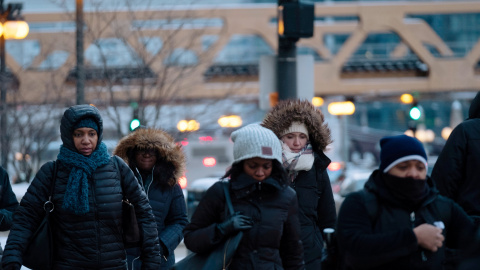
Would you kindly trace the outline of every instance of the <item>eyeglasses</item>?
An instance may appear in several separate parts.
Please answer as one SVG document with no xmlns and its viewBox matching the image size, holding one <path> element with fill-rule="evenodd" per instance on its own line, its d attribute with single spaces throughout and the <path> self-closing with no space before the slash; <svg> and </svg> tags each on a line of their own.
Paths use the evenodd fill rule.
<svg viewBox="0 0 480 270">
<path fill-rule="evenodd" d="M 138 155 L 147 156 L 145 155 L 153 156 L 157 156 L 157 152 L 155 150 L 151 149 L 143 149 L 141 150 L 137 150 L 136 153 Z"/>
</svg>

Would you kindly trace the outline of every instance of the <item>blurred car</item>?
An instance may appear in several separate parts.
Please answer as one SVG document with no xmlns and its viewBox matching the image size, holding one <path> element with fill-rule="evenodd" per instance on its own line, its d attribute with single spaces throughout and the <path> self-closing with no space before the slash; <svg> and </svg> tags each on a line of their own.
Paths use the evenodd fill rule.
<svg viewBox="0 0 480 270">
<path fill-rule="evenodd" d="M 338 214 L 341 205 L 346 196 L 351 193 L 362 189 L 369 178 L 373 170 L 369 169 L 357 168 L 351 168 L 347 169 L 344 169 L 342 177 L 336 179 L 332 184 L 332 188 L 336 209 Z"/>
<path fill-rule="evenodd" d="M 206 192 L 215 182 L 219 181 L 221 176 L 209 176 L 211 177 L 200 178 L 193 181 L 187 186 L 186 191 L 186 199 L 187 211 L 188 219 L 190 220 L 193 213 Z"/>
</svg>

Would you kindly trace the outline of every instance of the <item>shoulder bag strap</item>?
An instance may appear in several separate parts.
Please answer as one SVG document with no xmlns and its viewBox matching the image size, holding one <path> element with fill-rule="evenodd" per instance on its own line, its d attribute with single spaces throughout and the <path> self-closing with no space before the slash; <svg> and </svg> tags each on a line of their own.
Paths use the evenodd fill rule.
<svg viewBox="0 0 480 270">
<path fill-rule="evenodd" d="M 51 183 L 49 196 L 47 201 L 45 202 L 43 207 L 47 214 L 53 211 L 54 209 L 54 205 L 52 201 L 53 196 L 54 194 L 55 184 L 57 176 L 57 162 L 55 161 L 53 161 L 53 177 Z"/>
<path fill-rule="evenodd" d="M 232 215 L 234 214 L 234 209 L 231 200 L 228 187 L 229 187 L 229 182 L 227 181 L 223 181 L 223 186 L 225 197 L 226 205 L 228 208 L 231 216 Z"/>
</svg>

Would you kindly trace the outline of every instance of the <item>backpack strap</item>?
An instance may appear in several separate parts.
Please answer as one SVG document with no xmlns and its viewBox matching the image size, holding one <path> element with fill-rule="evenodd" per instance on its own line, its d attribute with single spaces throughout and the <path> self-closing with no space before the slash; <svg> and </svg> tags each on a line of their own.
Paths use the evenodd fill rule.
<svg viewBox="0 0 480 270">
<path fill-rule="evenodd" d="M 363 188 L 360 192 L 363 198 L 365 207 L 367 211 L 367 213 L 369 217 L 372 222 L 372 226 L 374 226 L 377 220 L 379 209 L 378 201 L 376 195 L 371 192 Z"/>
</svg>

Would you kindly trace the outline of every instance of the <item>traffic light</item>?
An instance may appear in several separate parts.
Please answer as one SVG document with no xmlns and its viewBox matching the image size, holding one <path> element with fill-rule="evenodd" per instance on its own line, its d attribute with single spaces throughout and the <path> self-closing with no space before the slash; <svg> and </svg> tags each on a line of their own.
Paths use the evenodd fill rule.
<svg viewBox="0 0 480 270">
<path fill-rule="evenodd" d="M 132 119 L 130 122 L 130 130 L 133 131 L 141 125 L 141 124 L 140 120 L 135 118 L 136 119 Z"/>
<path fill-rule="evenodd" d="M 307 3 L 299 1 L 294 2 L 284 2 L 278 6 L 278 35 L 283 37 L 290 38 L 308 38 L 313 36 L 314 26 L 314 3 Z"/>
<path fill-rule="evenodd" d="M 409 115 L 411 119 L 416 121 L 420 119 L 422 114 L 420 109 L 417 103 L 418 102 L 414 102 L 412 106 L 409 111 Z"/>
</svg>

